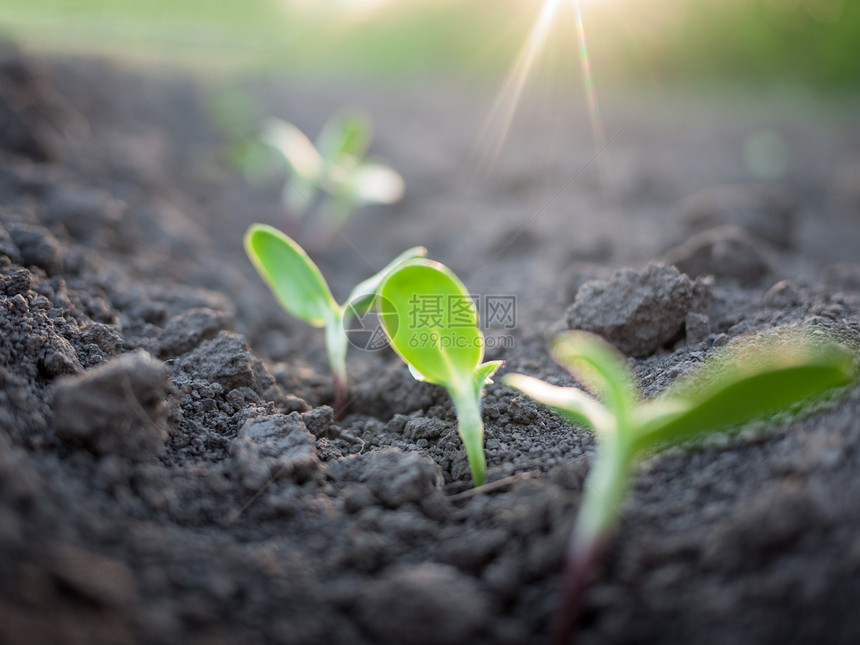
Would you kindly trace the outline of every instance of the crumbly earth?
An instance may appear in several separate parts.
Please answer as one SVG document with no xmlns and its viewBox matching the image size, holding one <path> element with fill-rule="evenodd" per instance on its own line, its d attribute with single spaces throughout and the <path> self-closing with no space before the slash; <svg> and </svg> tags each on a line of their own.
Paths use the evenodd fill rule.
<svg viewBox="0 0 860 645">
<path fill-rule="evenodd" d="M 484 403 L 489 481 L 520 476 L 491 492 L 473 495 L 450 401 L 442 389 L 415 381 L 390 351 L 350 351 L 350 414 L 335 423 L 321 333 L 283 314 L 242 253 L 241 235 L 251 221 L 289 225 L 278 206 L 278 183 L 248 184 L 223 164 L 223 139 L 205 117 L 214 86 L 170 74 L 132 72 L 93 61 L 23 61 L 11 50 L 0 56 L 0 119 L 0 211 L 0 643 L 245 643 L 529 644 L 547 642 L 563 553 L 593 453 L 593 438 L 497 383 L 488 387 Z M 262 79 L 248 86 L 265 108 L 312 132 L 342 103 L 364 105 L 378 124 L 375 150 L 404 172 L 407 198 L 392 209 L 365 209 L 325 243 L 307 243 L 339 297 L 409 245 L 423 244 L 482 297 L 516 296 L 516 324 L 490 326 L 488 357 L 506 359 L 508 368 L 569 385 L 572 379 L 548 359 L 545 340 L 571 323 L 570 305 L 600 292 L 602 312 L 578 312 L 609 321 L 624 317 L 629 298 L 605 296 L 619 283 L 637 299 L 635 320 L 662 330 L 637 337 L 630 363 L 649 397 L 735 336 L 789 322 L 827 330 L 851 341 L 860 335 L 860 177 L 845 174 L 860 161 L 857 105 L 761 98 L 606 93 L 603 118 L 612 141 L 596 160 L 586 109 L 578 93 L 524 106 L 489 179 L 474 177 L 472 147 L 492 96 L 457 84 L 377 86 L 295 84 Z M 663 453 L 643 463 L 593 586 L 587 591 L 579 639 L 583 643 L 856 643 L 860 634 L 860 390 L 801 419 L 784 419 Z M 760 184 L 743 165 L 744 142 L 761 130 L 779 132 L 791 153 L 783 182 Z M 645 265 L 667 259 L 702 275 L 695 281 Z M 663 288 L 681 288 L 684 300 L 665 307 Z"/>
</svg>

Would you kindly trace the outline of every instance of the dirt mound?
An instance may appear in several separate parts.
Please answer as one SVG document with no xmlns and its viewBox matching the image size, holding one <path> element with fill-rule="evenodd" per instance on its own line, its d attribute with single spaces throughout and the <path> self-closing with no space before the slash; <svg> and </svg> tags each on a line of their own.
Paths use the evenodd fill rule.
<svg viewBox="0 0 860 645">
<path fill-rule="evenodd" d="M 46 62 L 39 90 L 29 62 L 2 54 L 0 67 L 0 146 L 0 642 L 17 643 L 544 643 L 558 588 L 562 555 L 592 453 L 593 438 L 497 383 L 488 389 L 484 405 L 489 481 L 520 475 L 491 493 L 469 495 L 469 472 L 450 402 L 442 389 L 415 381 L 390 351 L 350 354 L 351 413 L 336 424 L 321 335 L 282 313 L 243 255 L 240 236 L 250 221 L 280 222 L 276 190 L 251 188 L 219 163 L 218 138 L 204 119 L 205 89 L 184 78 L 140 75 L 94 62 Z M 574 300 L 575 316 L 609 316 L 649 292 L 651 317 L 625 316 L 645 340 L 627 348 L 641 385 L 651 396 L 732 336 L 788 322 L 816 323 L 852 339 L 860 333 L 860 270 L 841 249 L 857 248 L 858 226 L 832 217 L 821 200 L 829 178 L 805 155 L 799 199 L 812 221 L 793 215 L 791 246 L 779 227 L 768 274 L 748 283 L 720 275 L 707 279 L 709 298 L 696 300 L 696 283 L 667 267 L 641 285 L 633 268 L 601 284 L 624 286 L 615 298 L 597 298 L 592 278 L 657 260 L 682 228 L 680 198 L 698 192 L 703 174 L 715 185 L 737 180 L 734 150 L 723 147 L 738 126 L 711 114 L 672 123 L 672 137 L 652 136 L 667 125 L 609 109 L 608 125 L 628 122 L 615 162 L 631 171 L 610 219 L 598 177 L 585 176 L 534 221 L 526 245 L 498 258 L 499 232 L 520 230 L 535 193 L 542 207 L 586 157 L 587 135 L 553 166 L 503 155 L 498 176 L 518 185 L 476 199 L 467 177 L 420 155 L 429 122 L 441 147 L 456 157 L 467 139 L 458 110 L 468 113 L 471 98 L 451 90 L 441 104 L 428 90 L 351 88 L 351 102 L 363 102 L 382 126 L 379 145 L 414 188 L 398 213 L 367 209 L 315 257 L 338 293 L 409 245 L 420 243 L 463 275 L 476 294 L 516 295 L 518 322 L 509 344 L 492 350 L 513 369 L 567 384 L 571 379 L 548 359 L 543 340 Z M 741 643 L 856 642 L 860 636 L 856 607 L 860 592 L 860 476 L 860 395 L 855 391 L 838 404 L 766 432 L 755 429 L 654 458 L 643 466 L 597 582 L 587 595 L 581 642 Z M 343 94 L 268 86 L 257 93 L 305 127 L 335 110 Z M 759 221 L 759 204 L 721 194 L 716 225 Z M 838 156 L 851 137 L 829 137 L 813 114 L 794 127 Z M 641 192 L 639 174 L 680 190 Z M 51 122 L 65 135 L 56 146 L 45 132 Z M 587 134 L 587 116 L 571 112 L 571 119 Z M 509 146 L 537 135 L 513 131 Z M 65 106 L 54 120 L 51 95 Z M 678 163 L 651 166 L 654 157 Z"/>
</svg>

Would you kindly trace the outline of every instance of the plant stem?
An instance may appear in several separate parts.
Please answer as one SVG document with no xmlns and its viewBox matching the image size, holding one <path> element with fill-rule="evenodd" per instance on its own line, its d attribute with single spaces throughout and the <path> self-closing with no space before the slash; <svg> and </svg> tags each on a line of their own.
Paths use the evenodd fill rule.
<svg viewBox="0 0 860 645">
<path fill-rule="evenodd" d="M 582 594 L 590 582 L 593 568 L 599 560 L 617 517 L 626 490 L 632 452 L 630 446 L 624 445 L 616 432 L 600 438 L 595 462 L 586 480 L 581 503 L 575 526 L 568 543 L 563 571 L 561 596 L 555 619 L 553 641 L 554 645 L 568 645 L 576 627 L 580 615 Z"/>
<path fill-rule="evenodd" d="M 451 391 L 458 419 L 458 431 L 464 445 L 474 484 L 478 486 L 483 483 L 486 469 L 486 461 L 483 446 L 483 436 L 484 428 L 481 414 L 479 394 L 464 386 L 460 391 Z"/>
<path fill-rule="evenodd" d="M 343 312 L 333 312 L 331 319 L 326 322 L 325 329 L 325 338 L 328 357 L 333 376 L 334 400 L 334 416 L 336 420 L 342 419 L 346 411 L 348 388 L 348 382 L 346 370 L 346 358 L 348 343 L 348 339 L 343 328 Z"/>
<path fill-rule="evenodd" d="M 591 580 L 592 572 L 595 565 L 601 558 L 607 536 L 596 536 L 587 540 L 571 541 L 566 552 L 559 602 L 555 618 L 552 643 L 556 645 L 569 645 L 576 628 L 580 616 L 582 595 Z"/>
</svg>

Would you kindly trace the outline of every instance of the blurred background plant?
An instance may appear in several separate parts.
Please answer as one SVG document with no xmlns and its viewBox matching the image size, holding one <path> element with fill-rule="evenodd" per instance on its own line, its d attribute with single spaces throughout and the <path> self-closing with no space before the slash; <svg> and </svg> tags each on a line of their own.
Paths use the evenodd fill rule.
<svg viewBox="0 0 860 645">
<path fill-rule="evenodd" d="M 313 225 L 312 216 L 317 214 L 326 226 L 316 226 L 317 230 L 336 229 L 345 223 L 355 209 L 364 204 L 389 204 L 397 202 L 404 194 L 404 182 L 399 174 L 379 159 L 364 159 L 372 137 L 372 122 L 369 116 L 359 110 L 344 110 L 330 117 L 313 143 L 298 127 L 281 119 L 270 117 L 264 120 L 261 135 L 262 144 L 271 149 L 286 166 L 288 173 L 284 178 L 282 193 L 282 204 L 299 225 Z"/>
<path fill-rule="evenodd" d="M 313 143 L 296 125 L 276 117 L 263 116 L 263 110 L 251 95 L 234 88 L 215 95 L 207 104 L 209 118 L 223 136 L 225 144 L 222 152 L 225 161 L 253 184 L 275 181 L 282 183 L 281 202 L 288 219 L 285 226 L 291 234 L 305 240 L 324 244 L 334 231 L 343 226 L 356 209 L 366 204 L 393 204 L 403 197 L 405 186 L 402 177 L 378 157 L 365 158 L 373 136 L 373 122 L 369 115 L 359 109 L 344 109 L 330 117 Z"/>
<path fill-rule="evenodd" d="M 402 76 L 456 72 L 472 78 L 492 78 L 509 67 L 541 9 L 560 0 L 190 0 L 184 2 L 116 0 L 5 0 L 0 7 L 0 28 L 30 50 L 102 54 L 140 61 L 166 61 L 219 72 L 271 69 L 303 76 L 333 75 Z M 855 91 L 860 84 L 860 3 L 850 0 L 581 0 L 592 66 L 599 69 L 601 81 L 646 84 L 657 81 L 711 82 L 796 84 Z M 566 65 L 567 51 L 578 47 L 573 21 L 557 20 L 551 29 L 567 33 L 547 39 L 546 66 Z"/>
</svg>

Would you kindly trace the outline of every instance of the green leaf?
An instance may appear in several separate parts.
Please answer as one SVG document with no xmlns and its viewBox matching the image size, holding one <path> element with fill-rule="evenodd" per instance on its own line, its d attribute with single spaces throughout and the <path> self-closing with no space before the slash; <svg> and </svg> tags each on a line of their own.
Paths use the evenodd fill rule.
<svg viewBox="0 0 860 645">
<path fill-rule="evenodd" d="M 281 154 L 288 164 L 293 173 L 310 185 L 319 183 L 323 169 L 323 160 L 311 141 L 295 125 L 277 118 L 268 118 L 263 125 L 261 139 L 272 148 Z"/>
<path fill-rule="evenodd" d="M 405 191 L 405 185 L 402 176 L 387 165 L 377 162 L 365 162 L 356 169 L 345 183 L 344 189 L 348 191 L 354 201 L 360 204 L 393 204 L 401 199 Z"/>
<path fill-rule="evenodd" d="M 350 111 L 335 115 L 326 123 L 317 139 L 316 148 L 326 163 L 341 163 L 343 157 L 347 156 L 352 157 L 356 160 L 362 159 L 372 138 L 372 123 L 369 116 L 359 111 Z"/>
<path fill-rule="evenodd" d="M 615 418 L 606 406 L 584 392 L 576 388 L 555 386 L 536 378 L 520 374 L 507 374 L 502 379 L 504 384 L 547 406 L 552 409 L 570 422 L 590 428 L 600 433 L 611 432 L 616 426 Z"/>
<path fill-rule="evenodd" d="M 626 419 L 635 404 L 634 396 L 636 389 L 632 375 L 623 355 L 599 336 L 585 331 L 569 331 L 560 334 L 554 338 L 551 344 L 551 352 L 554 360 L 564 367 L 578 380 L 604 400 L 608 408 L 615 414 Z"/>
<path fill-rule="evenodd" d="M 314 326 L 321 327 L 333 319 L 339 307 L 334 299 L 324 278 L 318 268 L 296 242 L 278 230 L 268 225 L 256 224 L 250 227 L 244 239 L 246 252 L 260 275 L 268 285 L 279 302 L 286 311 Z"/>
<path fill-rule="evenodd" d="M 398 173 L 386 165 L 375 162 L 361 163 L 358 158 L 346 155 L 328 164 L 320 187 L 328 194 L 325 206 L 325 211 L 330 219 L 337 225 L 342 225 L 357 207 L 367 204 L 391 204 L 401 200 L 405 190 L 404 181 Z"/>
<path fill-rule="evenodd" d="M 504 365 L 504 361 L 500 360 L 486 362 L 480 365 L 476 369 L 473 378 L 473 382 L 474 394 L 476 398 L 479 409 L 485 385 L 493 383 L 492 377 L 498 369 Z"/>
<path fill-rule="evenodd" d="M 476 390 L 479 394 L 485 385 L 493 383 L 492 377 L 504 364 L 504 360 L 496 360 L 494 361 L 489 361 L 478 366 L 475 371 L 474 378 L 474 385 Z"/>
<path fill-rule="evenodd" d="M 375 303 L 376 293 L 382 280 L 394 269 L 399 265 L 409 260 L 426 256 L 428 250 L 422 246 L 416 246 L 408 249 L 396 257 L 380 271 L 358 284 L 352 291 L 347 299 L 346 307 L 359 315 L 367 313 Z"/>
<path fill-rule="evenodd" d="M 378 163 L 357 164 L 355 158 L 350 157 L 345 160 L 330 165 L 322 187 L 328 195 L 325 205 L 325 211 L 332 222 L 339 226 L 346 222 L 357 207 L 367 204 L 393 204 L 402 198 L 405 188 L 402 177 L 393 169 Z"/>
<path fill-rule="evenodd" d="M 483 335 L 477 327 L 478 321 L 477 311 L 469 293 L 461 281 L 445 265 L 422 259 L 415 259 L 402 264 L 385 278 L 378 292 L 378 308 L 382 325 L 393 349 L 428 381 L 461 392 L 471 392 L 473 388 L 473 374 L 483 358 Z"/>
<path fill-rule="evenodd" d="M 832 388 L 849 384 L 855 376 L 854 355 L 844 346 L 834 343 L 810 342 L 810 337 L 803 334 L 790 334 L 775 340 L 758 335 L 754 340 L 732 346 L 708 360 L 705 365 L 677 381 L 660 398 L 642 405 L 639 412 L 641 426 L 636 449 L 647 449 L 658 443 L 680 441 L 709 430 L 732 427 L 777 413 L 793 405 L 824 393 Z"/>
</svg>

